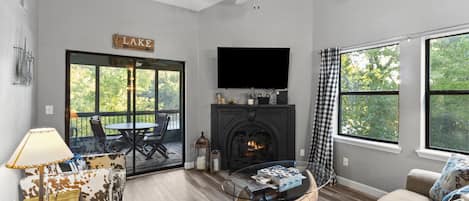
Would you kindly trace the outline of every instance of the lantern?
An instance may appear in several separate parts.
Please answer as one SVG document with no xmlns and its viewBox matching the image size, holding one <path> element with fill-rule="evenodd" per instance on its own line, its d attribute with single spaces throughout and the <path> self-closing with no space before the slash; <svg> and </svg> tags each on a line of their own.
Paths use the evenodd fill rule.
<svg viewBox="0 0 469 201">
<path fill-rule="evenodd" d="M 213 150 L 211 151 L 210 164 L 210 172 L 212 173 L 216 173 L 216 172 L 220 171 L 220 161 L 221 163 L 220 151 L 218 150 Z"/>
<path fill-rule="evenodd" d="M 196 152 L 197 156 L 196 163 L 196 169 L 199 170 L 207 170 L 208 168 L 208 161 L 210 156 L 209 145 L 209 140 L 205 137 L 203 132 L 202 132 L 200 137 L 197 140 L 195 144 Z"/>
</svg>

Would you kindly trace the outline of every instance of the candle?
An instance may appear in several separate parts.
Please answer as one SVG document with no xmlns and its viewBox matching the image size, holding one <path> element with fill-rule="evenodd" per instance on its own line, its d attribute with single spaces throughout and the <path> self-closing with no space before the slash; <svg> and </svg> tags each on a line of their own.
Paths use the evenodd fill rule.
<svg viewBox="0 0 469 201">
<path fill-rule="evenodd" d="M 219 159 L 217 158 L 215 159 L 213 159 L 213 171 L 215 172 L 219 171 Z"/>
<path fill-rule="evenodd" d="M 200 156 L 199 158 L 198 156 L 196 161 L 197 167 L 195 167 L 199 170 L 204 170 L 206 167 L 205 156 Z"/>
</svg>

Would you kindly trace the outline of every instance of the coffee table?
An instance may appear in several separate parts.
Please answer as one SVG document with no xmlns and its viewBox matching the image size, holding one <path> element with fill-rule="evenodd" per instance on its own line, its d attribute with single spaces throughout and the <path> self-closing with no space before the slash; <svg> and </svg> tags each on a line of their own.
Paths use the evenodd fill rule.
<svg viewBox="0 0 469 201">
<path fill-rule="evenodd" d="M 318 174 L 325 175 L 320 172 L 321 170 L 304 161 L 286 160 L 288 161 L 277 161 L 257 164 L 246 167 L 231 173 L 221 185 L 222 191 L 234 199 L 232 201 L 268 201 L 272 200 L 285 201 L 317 201 L 318 197 L 318 191 L 323 187 L 330 183 L 332 179 L 328 178 L 319 180 L 316 180 L 314 174 Z M 263 184 L 259 183 L 250 177 L 257 174 L 257 171 L 261 169 L 278 165 L 285 167 L 292 167 L 298 169 L 302 175 L 307 178 L 302 180 L 302 185 L 282 192 L 275 189 L 275 185 Z"/>
</svg>

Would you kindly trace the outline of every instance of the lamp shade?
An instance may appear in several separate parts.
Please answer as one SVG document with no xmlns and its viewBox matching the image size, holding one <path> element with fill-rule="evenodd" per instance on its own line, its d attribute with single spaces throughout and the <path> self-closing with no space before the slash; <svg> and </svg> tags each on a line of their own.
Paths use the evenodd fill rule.
<svg viewBox="0 0 469 201">
<path fill-rule="evenodd" d="M 6 165 L 6 167 L 16 169 L 36 168 L 44 165 L 48 165 L 62 162 L 72 158 L 73 154 L 59 134 L 56 129 L 52 128 L 40 128 L 29 130 L 15 151 Z"/>
<path fill-rule="evenodd" d="M 70 113 L 70 117 L 71 119 L 75 119 L 79 117 L 76 111 L 75 110 L 71 110 Z"/>
</svg>

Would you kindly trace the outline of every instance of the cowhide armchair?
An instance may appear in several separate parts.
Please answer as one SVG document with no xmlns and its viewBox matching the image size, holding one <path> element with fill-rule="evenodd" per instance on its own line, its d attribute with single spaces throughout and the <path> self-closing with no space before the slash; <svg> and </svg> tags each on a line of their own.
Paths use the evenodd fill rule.
<svg viewBox="0 0 469 201">
<path fill-rule="evenodd" d="M 108 153 L 106 154 L 86 155 L 82 157 L 86 162 L 88 168 L 89 169 L 77 172 L 63 172 L 58 165 L 52 165 L 46 168 L 45 187 L 49 194 L 54 194 L 71 189 L 81 189 L 80 200 L 83 201 L 122 201 L 126 178 L 126 172 L 125 155 L 120 153 Z M 39 196 L 38 195 L 38 184 L 39 178 L 37 169 L 27 169 L 25 172 L 26 177 L 20 180 L 20 188 L 25 199 Z"/>
</svg>

